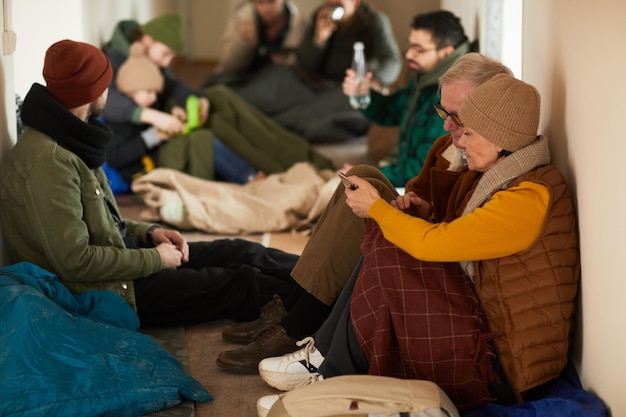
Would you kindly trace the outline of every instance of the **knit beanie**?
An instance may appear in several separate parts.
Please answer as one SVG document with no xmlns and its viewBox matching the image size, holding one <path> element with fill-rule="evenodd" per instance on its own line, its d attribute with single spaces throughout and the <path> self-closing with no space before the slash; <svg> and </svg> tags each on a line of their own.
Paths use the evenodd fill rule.
<svg viewBox="0 0 626 417">
<path fill-rule="evenodd" d="M 468 127 L 505 150 L 514 152 L 530 144 L 536 139 L 540 115 L 540 97 L 538 92 L 534 87 L 507 74 L 498 74 L 490 80 L 474 89 L 463 101 L 459 111 L 459 116 L 464 125 Z"/>
<path fill-rule="evenodd" d="M 131 45 L 129 57 L 120 67 L 116 76 L 116 86 L 119 91 L 125 94 L 130 95 L 140 90 L 147 90 L 161 92 L 164 85 L 164 79 L 159 68 L 150 59 L 146 54 L 147 48 L 140 42 L 136 42 Z"/>
<path fill-rule="evenodd" d="M 110 85 L 113 75 L 113 71 L 109 61 L 105 54 L 95 46 L 85 43 L 65 39 L 55 43 L 48 48 L 45 57 L 43 71 L 43 76 L 46 82 L 46 91 L 53 98 L 69 109 L 77 107 L 91 102 L 98 98 Z"/>
<path fill-rule="evenodd" d="M 162 15 L 151 20 L 140 27 L 142 33 L 148 35 L 171 48 L 177 55 L 181 54 L 183 50 L 185 40 L 183 19 L 181 15 L 176 13 L 170 13 Z"/>
</svg>

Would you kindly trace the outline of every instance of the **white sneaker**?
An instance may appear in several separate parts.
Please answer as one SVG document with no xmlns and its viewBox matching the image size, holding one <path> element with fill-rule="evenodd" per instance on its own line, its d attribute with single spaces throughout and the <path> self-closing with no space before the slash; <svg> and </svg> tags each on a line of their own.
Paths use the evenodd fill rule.
<svg viewBox="0 0 626 417">
<path fill-rule="evenodd" d="M 304 347 L 292 353 L 277 357 L 266 358 L 260 361 L 258 367 L 261 378 L 269 385 L 279 390 L 285 391 L 289 391 L 297 387 L 309 384 L 323 379 L 318 370 L 324 359 L 323 355 L 314 347 L 314 338 L 308 337 L 296 343 L 299 347 L 304 345 Z"/>
<path fill-rule="evenodd" d="M 262 397 L 257 400 L 257 411 L 258 417 L 266 417 L 269 411 L 274 404 L 279 398 L 278 393 L 273 395 L 269 395 Z"/>
</svg>

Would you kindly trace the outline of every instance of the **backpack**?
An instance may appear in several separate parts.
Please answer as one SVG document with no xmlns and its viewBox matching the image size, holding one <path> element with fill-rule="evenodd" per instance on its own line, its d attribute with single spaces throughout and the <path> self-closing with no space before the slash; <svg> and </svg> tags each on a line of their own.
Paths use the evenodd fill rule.
<svg viewBox="0 0 626 417">
<path fill-rule="evenodd" d="M 345 375 L 331 378 L 282 394 L 269 411 L 266 417 L 345 417 L 349 416 L 388 417 L 459 417 L 459 412 L 444 392 L 434 382 L 421 380 L 408 380 L 390 377 L 367 375 Z"/>
</svg>

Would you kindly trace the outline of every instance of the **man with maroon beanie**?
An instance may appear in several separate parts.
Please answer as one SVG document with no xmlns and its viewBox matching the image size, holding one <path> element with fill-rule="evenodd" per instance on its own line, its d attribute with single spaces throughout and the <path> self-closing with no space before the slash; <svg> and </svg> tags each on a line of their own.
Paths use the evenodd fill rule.
<svg viewBox="0 0 626 417">
<path fill-rule="evenodd" d="M 0 214 L 11 262 L 28 261 L 56 274 L 71 291 L 79 293 L 89 290 L 112 290 L 136 308 L 142 325 L 169 325 L 194 323 L 220 318 L 251 320 L 258 317 L 258 310 L 276 295 L 287 297 L 294 286 L 289 274 L 298 257 L 251 242 L 240 239 L 187 243 L 179 232 L 162 228 L 157 225 L 122 220 L 102 167 L 106 148 L 112 137 L 111 130 L 97 119 L 103 112 L 113 74 L 109 60 L 96 46 L 64 39 L 49 47 L 46 53 L 43 71 L 46 86 L 34 83 L 25 98 L 22 109 L 22 120 L 27 127 L 0 167 Z"/>
</svg>

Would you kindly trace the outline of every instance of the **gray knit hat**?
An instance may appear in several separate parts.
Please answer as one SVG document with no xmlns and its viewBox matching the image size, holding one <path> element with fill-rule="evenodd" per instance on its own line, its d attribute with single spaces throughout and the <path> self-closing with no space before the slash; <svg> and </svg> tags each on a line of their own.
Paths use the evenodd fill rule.
<svg viewBox="0 0 626 417">
<path fill-rule="evenodd" d="M 507 74 L 498 74 L 490 80 L 474 89 L 463 101 L 459 111 L 459 116 L 465 126 L 477 132 L 490 141 L 508 151 L 516 151 L 530 144 L 536 139 L 540 115 L 540 97 L 538 92 L 534 87 Z"/>
</svg>

